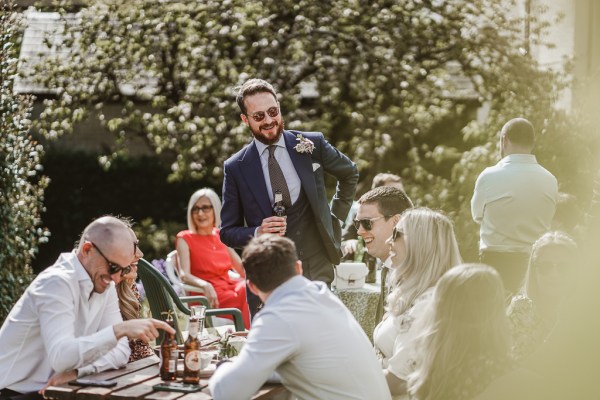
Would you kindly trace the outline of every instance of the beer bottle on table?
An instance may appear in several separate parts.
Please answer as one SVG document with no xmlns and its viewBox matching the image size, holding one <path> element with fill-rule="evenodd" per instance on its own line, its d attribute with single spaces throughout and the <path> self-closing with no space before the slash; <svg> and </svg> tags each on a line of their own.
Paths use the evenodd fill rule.
<svg viewBox="0 0 600 400">
<path fill-rule="evenodd" d="M 183 383 L 198 384 L 200 379 L 201 359 L 200 351 L 201 345 L 199 338 L 203 326 L 205 309 L 205 306 L 194 306 L 191 310 L 188 331 L 189 333 L 184 345 L 184 364 Z"/>
<path fill-rule="evenodd" d="M 164 332 L 164 337 L 160 349 L 161 355 L 160 376 L 163 381 L 172 381 L 176 380 L 177 366 L 178 355 L 177 342 L 174 334 Z M 174 324 L 171 311 L 161 313 L 166 315 L 166 321 L 173 328 Z"/>
<path fill-rule="evenodd" d="M 278 189 L 275 193 L 274 197 L 273 214 L 275 216 L 281 217 L 285 217 L 286 215 L 286 209 L 283 203 L 283 199 L 282 192 Z"/>
</svg>

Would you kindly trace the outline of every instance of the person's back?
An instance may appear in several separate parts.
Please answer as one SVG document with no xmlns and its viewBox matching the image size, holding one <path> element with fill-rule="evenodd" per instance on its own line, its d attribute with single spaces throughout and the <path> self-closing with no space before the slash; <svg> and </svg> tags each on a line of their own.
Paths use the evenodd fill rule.
<svg viewBox="0 0 600 400">
<path fill-rule="evenodd" d="M 295 343 L 295 347 L 284 362 L 276 370 L 281 377 L 284 385 L 301 398 L 328 399 L 384 399 L 390 396 L 371 344 L 363 330 L 340 300 L 322 283 L 312 282 L 297 275 L 274 291 L 264 309 L 257 316 L 254 329 L 258 337 L 273 324 L 282 324 L 289 333 L 288 339 Z"/>
<path fill-rule="evenodd" d="M 302 276 L 302 263 L 298 260 L 294 244 L 290 239 L 274 235 L 263 235 L 251 240 L 242 256 L 248 279 L 248 286 L 264 303 L 264 307 L 255 317 L 245 345 L 238 356 L 230 363 L 222 364 L 208 382 L 214 400 L 249 399 L 269 378 L 279 380 L 299 399 L 390 399 L 390 393 L 372 347 L 365 333 L 350 313 L 322 282 L 312 282 Z"/>
<path fill-rule="evenodd" d="M 514 118 L 503 126 L 500 137 L 500 151 L 502 158 L 496 165 L 485 169 L 477 179 L 471 203 L 472 218 L 480 225 L 480 262 L 494 267 L 500 274 L 507 292 L 514 294 L 519 288 L 525 274 L 530 248 L 540 235 L 549 230 L 556 208 L 558 193 L 558 186 L 556 178 L 539 164 L 532 153 L 535 142 L 534 126 L 525 118 Z"/>
<path fill-rule="evenodd" d="M 481 250 L 516 252 L 528 252 L 533 242 L 549 229 L 556 207 L 557 182 L 555 177 L 538 163 L 528 161 L 534 156 L 515 154 L 506 157 L 497 165 L 486 169 L 481 175 L 482 189 L 486 194 L 485 212 L 481 222 L 480 234 L 481 238 Z"/>
</svg>

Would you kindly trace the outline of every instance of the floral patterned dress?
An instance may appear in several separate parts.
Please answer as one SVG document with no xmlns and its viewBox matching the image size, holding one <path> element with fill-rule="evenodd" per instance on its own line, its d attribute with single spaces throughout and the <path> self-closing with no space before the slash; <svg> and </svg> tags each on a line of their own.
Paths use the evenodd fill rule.
<svg viewBox="0 0 600 400">
<path fill-rule="evenodd" d="M 154 354 L 154 352 L 150 345 L 146 342 L 140 339 L 133 339 L 129 340 L 129 344 L 131 352 L 128 362 L 132 362 L 140 359 L 148 357 Z M 136 283 L 134 282 L 131 288 L 138 301 L 138 313 L 141 311 L 140 296 Z"/>
</svg>

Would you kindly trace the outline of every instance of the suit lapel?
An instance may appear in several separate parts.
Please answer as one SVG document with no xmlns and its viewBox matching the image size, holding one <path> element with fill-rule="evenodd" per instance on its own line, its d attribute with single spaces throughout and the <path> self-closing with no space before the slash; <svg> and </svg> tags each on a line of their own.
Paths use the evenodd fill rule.
<svg viewBox="0 0 600 400">
<path fill-rule="evenodd" d="M 248 146 L 243 158 L 239 162 L 241 163 L 240 168 L 245 179 L 249 184 L 250 190 L 255 198 L 256 202 L 265 216 L 269 216 L 273 213 L 270 208 L 271 203 L 268 197 L 268 192 L 266 186 L 259 153 L 253 140 Z"/>
<path fill-rule="evenodd" d="M 300 153 L 295 150 L 294 147 L 297 143 L 296 136 L 288 131 L 284 131 L 284 137 L 287 150 L 301 182 L 302 187 L 306 194 L 313 210 L 317 210 L 317 190 L 312 167 L 312 158 L 310 154 L 306 153 Z"/>
</svg>

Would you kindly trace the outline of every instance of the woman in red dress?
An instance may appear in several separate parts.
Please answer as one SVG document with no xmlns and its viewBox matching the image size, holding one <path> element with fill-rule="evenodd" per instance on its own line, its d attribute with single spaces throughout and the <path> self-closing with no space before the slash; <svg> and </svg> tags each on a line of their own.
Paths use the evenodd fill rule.
<svg viewBox="0 0 600 400">
<path fill-rule="evenodd" d="M 250 326 L 250 317 L 246 297 L 245 272 L 238 254 L 232 249 L 224 245 L 221 241 L 219 232 L 221 204 L 219 197 L 212 189 L 204 188 L 197 191 L 192 195 L 188 204 L 187 217 L 188 229 L 177 233 L 176 246 L 182 282 L 202 288 L 205 295 L 213 308 L 238 308 L 243 316 L 245 326 L 248 330 Z M 232 269 L 240 275 L 240 279 L 231 279 L 228 272 Z"/>
</svg>

